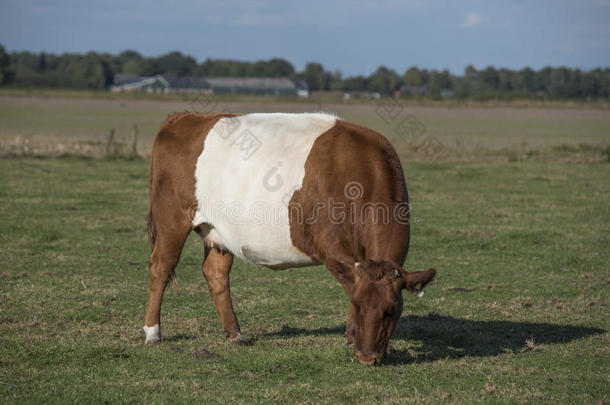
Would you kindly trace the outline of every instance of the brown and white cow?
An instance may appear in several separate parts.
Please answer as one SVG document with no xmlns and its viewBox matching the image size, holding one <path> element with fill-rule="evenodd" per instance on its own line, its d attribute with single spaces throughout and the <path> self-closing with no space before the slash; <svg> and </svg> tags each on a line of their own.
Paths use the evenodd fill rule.
<svg viewBox="0 0 610 405">
<path fill-rule="evenodd" d="M 349 343 L 354 343 L 356 357 L 363 365 L 381 361 L 387 350 L 389 340 L 403 307 L 402 290 L 419 291 L 436 275 L 434 268 L 424 272 L 407 272 L 401 268 L 409 248 L 409 220 L 408 197 L 400 161 L 388 140 L 379 133 L 326 114 L 203 114 L 186 112 L 170 116 L 161 126 L 153 146 L 150 176 L 150 210 L 148 224 L 151 243 L 149 295 L 144 329 L 147 343 L 160 341 L 160 309 L 164 290 L 179 259 L 183 245 L 190 231 L 195 230 L 204 240 L 203 272 L 226 334 L 232 341 L 243 341 L 230 296 L 229 275 L 234 255 L 248 263 L 278 269 L 323 264 L 341 284 L 351 302 L 346 334 Z"/>
</svg>

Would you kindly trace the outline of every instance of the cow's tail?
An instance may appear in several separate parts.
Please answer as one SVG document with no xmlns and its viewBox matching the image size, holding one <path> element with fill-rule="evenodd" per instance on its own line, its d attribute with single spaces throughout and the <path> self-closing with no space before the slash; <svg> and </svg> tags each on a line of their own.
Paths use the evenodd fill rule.
<svg viewBox="0 0 610 405">
<path fill-rule="evenodd" d="M 146 218 L 148 234 L 148 238 L 151 251 L 153 251 L 155 245 L 156 239 L 156 229 L 152 209 L 152 198 L 150 200 L 149 210 Z M 153 167 L 155 159 L 154 160 L 155 154 L 157 137 L 155 137 L 155 141 L 153 145 L 149 170 L 149 193 L 152 197 L 153 194 L 153 183 L 154 172 Z"/>
<path fill-rule="evenodd" d="M 149 210 L 147 217 L 147 222 L 148 238 L 150 246 L 151 252 L 154 248 L 154 247 L 156 239 L 156 231 L 152 210 Z"/>
</svg>

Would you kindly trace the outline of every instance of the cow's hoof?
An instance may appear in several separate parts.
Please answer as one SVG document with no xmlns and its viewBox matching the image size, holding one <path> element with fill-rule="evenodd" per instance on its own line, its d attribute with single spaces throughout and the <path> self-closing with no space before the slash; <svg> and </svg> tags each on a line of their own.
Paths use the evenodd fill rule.
<svg viewBox="0 0 610 405">
<path fill-rule="evenodd" d="M 150 327 L 144 326 L 142 330 L 146 333 L 145 344 L 150 344 L 159 343 L 161 340 L 160 329 L 158 324 L 155 325 Z"/>
<path fill-rule="evenodd" d="M 236 337 L 232 338 L 230 338 L 230 342 L 234 344 L 244 346 L 248 346 L 252 345 L 252 342 L 250 340 L 240 333 L 238 333 Z"/>
<path fill-rule="evenodd" d="M 347 345 L 351 345 L 355 342 L 354 341 L 353 337 L 349 336 L 346 336 L 347 339 L 346 342 Z"/>
</svg>

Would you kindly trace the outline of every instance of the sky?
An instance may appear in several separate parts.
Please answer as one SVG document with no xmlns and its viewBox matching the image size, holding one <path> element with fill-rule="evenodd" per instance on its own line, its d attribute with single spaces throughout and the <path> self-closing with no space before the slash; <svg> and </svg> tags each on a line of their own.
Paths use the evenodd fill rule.
<svg viewBox="0 0 610 405">
<path fill-rule="evenodd" d="M 232 0 L 202 1 L 118 0 L 0 0 L 0 42 L 7 50 L 62 53 L 91 51 L 117 53 L 131 48 L 146 56 L 156 56 L 176 50 L 194 57 L 200 62 L 207 58 L 252 61 L 277 57 L 285 58 L 301 71 L 308 61 L 318 61 L 329 71 L 339 70 L 346 76 L 371 73 L 382 64 L 402 74 L 409 66 L 431 69 L 446 69 L 461 74 L 469 63 L 481 69 L 490 65 L 515 69 L 526 67 L 565 66 L 586 69 L 610 67 L 610 0 L 504 0 L 465 0 L 461 1 L 421 0 L 268 0 L 262 1 Z"/>
</svg>

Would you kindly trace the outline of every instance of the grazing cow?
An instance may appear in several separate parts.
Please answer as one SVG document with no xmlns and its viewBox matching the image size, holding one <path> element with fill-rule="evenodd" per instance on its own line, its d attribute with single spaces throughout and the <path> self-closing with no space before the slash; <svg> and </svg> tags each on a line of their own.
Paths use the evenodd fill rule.
<svg viewBox="0 0 610 405">
<path fill-rule="evenodd" d="M 419 292 L 435 275 L 435 269 L 419 272 L 407 272 L 400 267 L 407 255 L 409 243 L 409 220 L 408 197 L 400 161 L 388 140 L 373 130 L 349 123 L 327 114 L 204 114 L 185 112 L 168 117 L 161 126 L 154 143 L 150 171 L 150 207 L 148 226 L 151 243 L 149 295 L 144 329 L 147 343 L 160 341 L 160 310 L 163 293 L 177 263 L 184 243 L 191 230 L 195 230 L 204 240 L 203 272 L 226 335 L 233 341 L 244 342 L 232 304 L 229 285 L 229 275 L 234 255 L 248 263 L 277 269 L 324 264 L 341 285 L 352 302 L 346 330 L 348 343 L 354 343 L 356 359 L 365 365 L 380 362 L 388 349 L 388 342 L 403 308 L 402 289 Z"/>
</svg>

